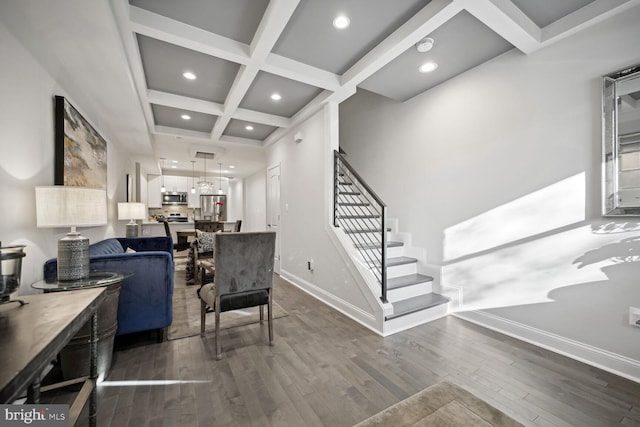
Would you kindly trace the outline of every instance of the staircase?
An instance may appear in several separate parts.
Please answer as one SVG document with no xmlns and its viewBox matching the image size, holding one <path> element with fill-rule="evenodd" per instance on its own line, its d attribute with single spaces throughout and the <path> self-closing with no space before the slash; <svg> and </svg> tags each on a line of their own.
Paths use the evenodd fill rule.
<svg viewBox="0 0 640 427">
<path fill-rule="evenodd" d="M 433 292 L 432 286 L 433 278 L 418 272 L 418 259 L 406 256 L 404 242 L 389 240 L 389 233 L 393 233 L 386 225 L 386 206 L 362 179 L 341 154 L 334 151 L 334 226 L 339 228 L 347 235 L 358 254 L 357 261 L 363 264 L 380 287 L 380 299 L 383 304 L 391 304 L 391 314 L 388 309 L 382 320 L 382 328 L 386 335 L 436 319 L 447 314 L 449 298 Z"/>
</svg>

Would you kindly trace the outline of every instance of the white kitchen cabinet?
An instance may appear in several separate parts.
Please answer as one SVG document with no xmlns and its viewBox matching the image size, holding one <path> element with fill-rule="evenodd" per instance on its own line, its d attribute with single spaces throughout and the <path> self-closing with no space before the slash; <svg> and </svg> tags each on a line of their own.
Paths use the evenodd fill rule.
<svg viewBox="0 0 640 427">
<path fill-rule="evenodd" d="M 157 175 L 147 174 L 147 198 L 148 208 L 162 208 L 161 187 L 161 176 Z"/>
<path fill-rule="evenodd" d="M 168 192 L 188 192 L 190 188 L 188 185 L 188 178 L 184 176 L 178 176 L 164 175 L 164 183 L 166 188 Z"/>
</svg>

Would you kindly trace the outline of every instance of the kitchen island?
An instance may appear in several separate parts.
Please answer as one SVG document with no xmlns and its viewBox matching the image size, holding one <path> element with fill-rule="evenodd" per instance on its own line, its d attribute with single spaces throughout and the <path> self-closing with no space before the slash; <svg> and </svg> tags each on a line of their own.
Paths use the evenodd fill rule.
<svg viewBox="0 0 640 427">
<path fill-rule="evenodd" d="M 150 236 L 165 236 L 165 230 L 162 222 L 150 221 L 144 221 L 141 226 L 141 236 L 147 237 Z M 169 225 L 174 243 L 179 241 L 177 233 L 179 231 L 193 231 L 195 235 L 195 221 L 182 222 L 169 222 Z M 224 231 L 232 231 L 236 221 L 224 221 Z"/>
</svg>

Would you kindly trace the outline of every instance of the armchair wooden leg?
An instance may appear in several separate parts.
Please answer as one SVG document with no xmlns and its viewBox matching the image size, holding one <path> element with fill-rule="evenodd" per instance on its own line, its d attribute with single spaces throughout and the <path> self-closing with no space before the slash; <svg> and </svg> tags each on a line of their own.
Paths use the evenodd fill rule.
<svg viewBox="0 0 640 427">
<path fill-rule="evenodd" d="M 221 306 L 220 301 L 220 296 L 217 296 L 215 300 L 215 328 L 216 350 L 216 359 L 219 360 L 221 359 L 221 350 L 220 327 L 220 310 Z"/>
<path fill-rule="evenodd" d="M 259 314 L 260 324 L 263 324 L 264 322 L 264 305 L 260 305 L 259 308 Z"/>
<path fill-rule="evenodd" d="M 273 346 L 273 321 L 272 300 L 272 293 L 273 292 L 269 291 L 268 308 L 268 318 L 269 340 L 269 344 Z"/>
<path fill-rule="evenodd" d="M 200 333 L 201 337 L 205 337 L 205 325 L 206 307 L 206 303 L 201 299 L 201 324 Z"/>
</svg>

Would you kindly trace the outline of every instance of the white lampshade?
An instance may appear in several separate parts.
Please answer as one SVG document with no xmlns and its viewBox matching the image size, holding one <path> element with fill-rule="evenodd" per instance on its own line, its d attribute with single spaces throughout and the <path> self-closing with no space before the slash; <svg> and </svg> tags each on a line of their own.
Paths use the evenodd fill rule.
<svg viewBox="0 0 640 427">
<path fill-rule="evenodd" d="M 55 185 L 57 186 L 44 186 L 36 187 L 36 204 L 37 228 L 76 227 L 84 227 L 101 226 L 107 224 L 107 203 L 106 190 L 102 189 Z"/>
<path fill-rule="evenodd" d="M 145 204 L 136 202 L 118 202 L 118 220 L 138 220 L 146 218 L 147 214 Z"/>
<path fill-rule="evenodd" d="M 35 187 L 37 227 L 42 228 L 71 227 L 71 231 L 58 241 L 57 276 L 60 281 L 72 281 L 84 279 L 89 276 L 90 269 L 89 250 L 89 239 L 76 232 L 76 227 L 84 227 L 101 226 L 107 224 L 107 203 L 106 190 L 100 189 L 58 185 Z"/>
</svg>

